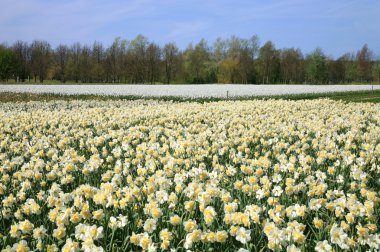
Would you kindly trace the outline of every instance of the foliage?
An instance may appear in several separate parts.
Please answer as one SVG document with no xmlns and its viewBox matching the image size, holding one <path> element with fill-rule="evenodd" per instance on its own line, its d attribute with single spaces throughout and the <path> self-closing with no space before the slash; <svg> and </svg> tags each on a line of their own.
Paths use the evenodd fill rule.
<svg viewBox="0 0 380 252">
<path fill-rule="evenodd" d="M 16 58 L 14 52 L 10 49 L 0 46 L 0 80 L 4 80 L 6 81 L 11 78 L 14 74 L 16 65 Z"/>
<path fill-rule="evenodd" d="M 224 59 L 219 63 L 218 80 L 219 83 L 238 83 L 240 82 L 239 69 L 239 62 L 238 58 L 235 58 L 229 57 Z"/>
<path fill-rule="evenodd" d="M 308 62 L 306 71 L 307 73 L 307 78 L 309 82 L 314 83 L 320 83 L 318 84 L 326 83 L 327 79 L 327 74 L 326 57 L 323 53 L 321 48 L 316 48 L 307 58 Z"/>
<path fill-rule="evenodd" d="M 54 50 L 47 41 L 35 41 L 31 44 L 17 40 L 11 47 L 2 47 L 12 50 L 16 60 L 11 77 L 17 82 L 24 82 L 34 78 L 34 82 L 42 82 L 47 79 L 51 82 L 58 81 L 62 83 L 70 82 L 81 83 L 189 83 L 199 84 L 206 83 L 233 83 L 250 84 L 303 83 L 326 84 L 372 82 L 377 79 L 373 74 L 376 66 L 373 53 L 366 44 L 357 53 L 347 53 L 336 59 L 326 56 L 319 47 L 305 57 L 299 48 L 276 48 L 272 41 L 268 41 L 261 45 L 257 34 L 248 39 L 235 36 L 226 39 L 218 38 L 210 46 L 204 38 L 195 44 L 191 43 L 182 51 L 173 41 L 161 46 L 142 35 L 138 35 L 135 39 L 128 40 L 118 37 L 107 47 L 100 42 L 95 41 L 93 45 L 84 45 L 77 43 L 70 45 L 59 44 Z"/>
<path fill-rule="evenodd" d="M 380 62 L 376 62 L 373 67 L 372 74 L 373 78 L 376 82 L 380 83 Z"/>
</svg>

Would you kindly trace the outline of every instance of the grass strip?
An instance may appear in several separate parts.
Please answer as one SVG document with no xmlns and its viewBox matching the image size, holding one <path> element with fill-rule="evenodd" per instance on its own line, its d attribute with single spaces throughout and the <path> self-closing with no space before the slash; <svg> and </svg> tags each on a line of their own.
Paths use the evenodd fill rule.
<svg viewBox="0 0 380 252">
<path fill-rule="evenodd" d="M 319 93 L 294 94 L 282 95 L 251 96 L 220 97 L 189 97 L 167 96 L 147 96 L 125 95 L 108 95 L 86 94 L 67 94 L 45 93 L 15 92 L 0 92 L 0 102 L 18 102 L 41 101 L 64 100 L 68 101 L 73 100 L 136 100 L 140 99 L 185 102 L 197 102 L 201 103 L 230 100 L 234 101 L 253 100 L 284 99 L 282 100 L 309 100 L 323 98 L 328 98 L 334 100 L 340 100 L 348 102 L 365 102 L 380 103 L 380 90 L 375 90 L 373 91 L 353 91 L 341 92 Z"/>
</svg>

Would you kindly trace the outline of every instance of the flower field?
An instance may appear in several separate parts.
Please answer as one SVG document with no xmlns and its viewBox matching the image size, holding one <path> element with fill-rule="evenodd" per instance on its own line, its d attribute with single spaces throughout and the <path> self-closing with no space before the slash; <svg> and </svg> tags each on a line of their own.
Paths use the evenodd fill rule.
<svg viewBox="0 0 380 252">
<path fill-rule="evenodd" d="M 346 103 L 320 99 L 297 101 L 272 100 L 262 101 L 229 101 L 204 103 L 149 101 L 61 101 L 0 104 L 0 248 L 4 251 L 238 251 L 375 251 L 380 249 L 380 195 L 380 105 Z"/>
</svg>

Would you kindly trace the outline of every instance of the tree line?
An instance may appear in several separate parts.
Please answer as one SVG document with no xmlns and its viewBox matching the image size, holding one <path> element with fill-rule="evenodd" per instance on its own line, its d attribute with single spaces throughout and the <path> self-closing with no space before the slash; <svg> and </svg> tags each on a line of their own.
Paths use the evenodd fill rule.
<svg viewBox="0 0 380 252">
<path fill-rule="evenodd" d="M 17 82 L 38 82 L 42 83 L 47 80 L 53 80 L 61 82 L 90 83 L 188 83 L 196 84 L 207 83 L 236 83 L 251 84 L 282 83 L 289 84 L 293 83 L 338 84 L 358 82 L 365 83 L 380 81 L 380 61 L 375 59 L 372 51 L 365 45 L 355 53 L 347 53 L 336 59 L 328 56 L 319 48 L 308 54 L 304 55 L 300 49 L 296 48 L 277 49 L 272 41 L 268 41 L 260 47 L 259 38 L 255 35 L 248 39 L 233 36 L 227 39 L 219 38 L 210 45 L 204 38 L 196 44 L 190 44 L 186 49 L 180 50 L 174 41 L 161 46 L 142 35 L 138 36 L 132 40 L 116 38 L 110 46 L 106 47 L 101 42 L 95 42 L 91 45 L 84 45 L 77 43 L 70 45 L 61 44 L 54 48 L 46 41 L 36 40 L 31 43 L 17 41 L 9 46 L 5 44 L 0 45 L 0 80 L 7 81 L 13 79 Z"/>
</svg>

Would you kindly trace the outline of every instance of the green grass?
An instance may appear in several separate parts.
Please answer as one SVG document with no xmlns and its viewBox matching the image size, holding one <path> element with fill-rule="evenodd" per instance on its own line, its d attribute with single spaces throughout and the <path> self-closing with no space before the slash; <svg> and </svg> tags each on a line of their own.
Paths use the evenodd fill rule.
<svg viewBox="0 0 380 252">
<path fill-rule="evenodd" d="M 348 102 L 365 102 L 380 103 L 380 90 L 375 90 L 373 91 L 357 91 L 343 92 L 327 93 L 305 94 L 284 95 L 264 96 L 248 96 L 224 98 L 205 97 L 201 98 L 188 98 L 172 96 L 163 96 L 159 97 L 155 96 L 149 97 L 128 95 L 126 96 L 100 95 L 67 95 L 47 93 L 42 94 L 28 93 L 0 92 L 0 102 L 22 102 L 35 101 L 68 100 L 130 100 L 145 99 L 169 101 L 186 102 L 190 101 L 203 103 L 208 102 L 227 100 L 261 100 L 274 99 L 297 100 L 307 100 L 323 98 L 328 98 L 334 100 L 340 100 Z"/>
<path fill-rule="evenodd" d="M 347 102 L 365 102 L 380 103 L 380 90 L 375 90 L 373 91 L 354 91 L 342 92 L 326 93 L 308 94 L 304 94 L 277 96 L 273 96 L 274 99 L 285 99 L 294 100 L 313 99 L 326 98 L 334 100 L 341 100 Z"/>
</svg>

